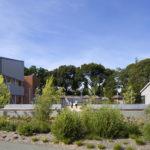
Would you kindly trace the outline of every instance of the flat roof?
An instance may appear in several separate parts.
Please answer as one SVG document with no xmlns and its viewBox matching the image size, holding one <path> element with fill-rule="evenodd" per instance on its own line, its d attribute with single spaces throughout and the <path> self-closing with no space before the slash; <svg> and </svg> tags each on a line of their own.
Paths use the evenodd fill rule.
<svg viewBox="0 0 150 150">
<path fill-rule="evenodd" d="M 4 59 L 11 60 L 15 61 L 24 62 L 23 60 L 11 59 L 13 58 L 1 57 L 0 55 L 0 59 Z"/>
</svg>

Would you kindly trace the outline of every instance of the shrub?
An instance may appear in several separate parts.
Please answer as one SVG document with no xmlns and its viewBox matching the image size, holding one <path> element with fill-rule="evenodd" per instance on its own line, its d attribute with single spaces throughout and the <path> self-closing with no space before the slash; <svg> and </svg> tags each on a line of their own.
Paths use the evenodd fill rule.
<svg viewBox="0 0 150 150">
<path fill-rule="evenodd" d="M 83 136 L 83 129 L 81 121 L 80 116 L 77 112 L 73 111 L 73 112 L 69 110 L 65 109 L 67 110 L 62 111 L 58 116 L 52 123 L 51 130 L 54 135 L 55 135 L 57 139 L 61 140 L 66 139 L 70 139 L 71 141 L 71 142 L 80 138 Z"/>
<path fill-rule="evenodd" d="M 100 149 L 105 149 L 107 147 L 103 144 L 99 144 L 98 147 Z"/>
<path fill-rule="evenodd" d="M 123 148 L 121 144 L 115 144 L 113 148 L 113 150 L 123 150 Z"/>
<path fill-rule="evenodd" d="M 71 144 L 72 143 L 71 139 L 67 138 L 62 140 L 64 144 Z"/>
<path fill-rule="evenodd" d="M 124 118 L 122 114 L 121 114 L 119 110 L 105 107 L 98 110 L 87 109 L 83 110 L 82 115 L 82 119 L 83 125 L 87 134 L 92 134 L 97 135 L 104 138 L 113 138 L 126 137 L 128 136 L 128 132 L 126 132 L 127 130 L 127 125 L 123 122 Z"/>
<path fill-rule="evenodd" d="M 109 139 L 110 144 L 111 143 L 114 142 L 113 139 Z"/>
<path fill-rule="evenodd" d="M 127 150 L 134 150 L 134 148 L 130 146 L 125 149 Z"/>
<path fill-rule="evenodd" d="M 134 134 L 130 134 L 129 137 L 129 138 L 134 139 L 138 138 L 136 137 L 138 136 Z"/>
<path fill-rule="evenodd" d="M 28 123 L 24 124 L 25 123 L 20 123 L 18 126 L 17 131 L 20 135 L 31 136 L 33 134 L 32 125 Z"/>
<path fill-rule="evenodd" d="M 147 122 L 144 126 L 143 130 L 144 138 L 149 141 L 150 141 L 150 122 Z"/>
<path fill-rule="evenodd" d="M 38 138 L 36 137 L 32 137 L 31 141 L 32 140 L 34 142 L 38 141 Z"/>
<path fill-rule="evenodd" d="M 58 139 L 56 138 L 54 139 L 53 140 L 54 145 L 55 144 L 59 143 Z"/>
<path fill-rule="evenodd" d="M 95 146 L 93 144 L 89 143 L 85 145 L 87 146 L 86 147 L 89 149 L 93 149 Z"/>
<path fill-rule="evenodd" d="M 127 142 L 123 142 L 124 145 L 127 145 L 129 143 Z"/>
<path fill-rule="evenodd" d="M 141 132 L 138 125 L 136 124 L 131 123 L 127 123 L 128 130 L 128 134 L 132 134 L 139 135 L 141 134 Z"/>
<path fill-rule="evenodd" d="M 98 136 L 94 136 L 93 139 L 96 140 L 101 140 L 103 139 Z"/>
<path fill-rule="evenodd" d="M 77 141 L 74 143 L 79 146 L 82 146 L 83 145 L 83 141 L 81 140 Z"/>
<path fill-rule="evenodd" d="M 46 138 L 45 138 L 41 140 L 43 141 L 41 142 L 46 143 L 50 141 Z"/>
<path fill-rule="evenodd" d="M 87 134 L 85 137 L 85 139 L 90 140 L 94 139 L 93 138 L 93 135 L 91 134 Z"/>
<path fill-rule="evenodd" d="M 55 87 L 53 83 L 54 79 L 52 75 L 51 77 L 46 80 L 46 82 L 45 86 L 42 90 L 42 95 L 38 95 L 39 91 L 37 88 L 36 95 L 36 102 L 34 110 L 35 114 L 35 119 L 41 121 L 48 121 L 49 119 L 49 115 L 51 111 L 50 107 L 53 106 L 51 105 L 59 101 L 60 101 L 61 97 L 62 94 L 63 96 L 62 88 L 58 89 L 56 92 Z"/>
<path fill-rule="evenodd" d="M 145 145 L 145 143 L 143 139 L 142 138 L 139 138 L 135 139 L 136 144 L 139 145 Z"/>
<path fill-rule="evenodd" d="M 38 121 L 34 120 L 29 124 L 31 124 L 33 132 L 36 133 L 46 133 L 50 132 L 50 125 L 47 121 L 43 122 L 45 121 Z"/>
<path fill-rule="evenodd" d="M 7 131 L 16 131 L 17 126 L 17 122 L 9 120 L 9 118 L 7 121 L 6 117 L 1 117 L 0 120 L 0 130 Z"/>
</svg>

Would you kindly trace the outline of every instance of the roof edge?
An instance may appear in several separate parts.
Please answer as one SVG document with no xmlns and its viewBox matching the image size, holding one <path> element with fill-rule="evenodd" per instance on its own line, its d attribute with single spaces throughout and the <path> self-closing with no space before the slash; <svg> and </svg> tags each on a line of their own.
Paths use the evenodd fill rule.
<svg viewBox="0 0 150 150">
<path fill-rule="evenodd" d="M 140 92 L 141 94 L 149 85 L 150 87 L 150 82 L 148 82 L 145 86 Z"/>
</svg>

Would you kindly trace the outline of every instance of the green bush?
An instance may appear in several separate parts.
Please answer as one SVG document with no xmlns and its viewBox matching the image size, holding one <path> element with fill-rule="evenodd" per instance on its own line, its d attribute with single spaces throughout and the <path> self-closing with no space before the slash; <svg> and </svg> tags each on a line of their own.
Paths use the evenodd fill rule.
<svg viewBox="0 0 150 150">
<path fill-rule="evenodd" d="M 28 123 L 26 122 L 27 123 L 23 122 L 19 123 L 17 130 L 20 135 L 30 136 L 31 135 L 34 133 L 46 133 L 50 132 L 50 124 L 48 122 L 38 121 L 32 120 L 32 121 Z"/>
<path fill-rule="evenodd" d="M 144 138 L 148 141 L 150 141 L 150 122 L 147 122 L 144 126 L 143 130 Z"/>
<path fill-rule="evenodd" d="M 67 138 L 62 140 L 64 144 L 71 144 L 72 142 L 70 138 Z"/>
<path fill-rule="evenodd" d="M 50 131 L 50 125 L 47 121 L 43 122 L 45 121 L 38 121 L 34 120 L 30 122 L 30 123 L 32 127 L 33 132 L 36 133 L 49 133 Z"/>
<path fill-rule="evenodd" d="M 89 143 L 85 145 L 87 146 L 86 147 L 89 149 L 93 149 L 95 147 L 94 144 Z"/>
<path fill-rule="evenodd" d="M 127 145 L 129 143 L 127 142 L 123 142 L 124 145 Z"/>
<path fill-rule="evenodd" d="M 31 141 L 32 140 L 34 142 L 38 141 L 38 138 L 36 137 L 32 137 Z"/>
<path fill-rule="evenodd" d="M 75 140 L 77 140 L 83 136 L 83 129 L 80 116 L 77 112 L 73 111 L 73 112 L 67 109 L 63 111 L 58 115 L 58 116 L 52 123 L 51 129 L 52 133 L 56 136 L 57 139 L 61 140 L 66 139 L 70 139 L 72 143 Z"/>
<path fill-rule="evenodd" d="M 59 143 L 58 139 L 56 138 L 54 139 L 53 140 L 54 145 L 55 144 Z"/>
<path fill-rule="evenodd" d="M 140 135 L 141 133 L 141 132 L 138 125 L 137 124 L 129 123 L 127 124 L 128 130 L 128 134 Z"/>
<path fill-rule="evenodd" d="M 89 140 L 93 140 L 93 135 L 91 134 L 87 134 L 85 137 L 85 139 Z"/>
<path fill-rule="evenodd" d="M 82 146 L 83 145 L 83 141 L 81 140 L 77 141 L 74 143 L 79 146 Z"/>
<path fill-rule="evenodd" d="M 83 110 L 82 115 L 82 119 L 83 125 L 85 129 L 86 134 L 92 134 L 97 135 L 104 138 L 113 138 L 128 137 L 127 126 L 124 122 L 124 118 L 122 114 L 121 114 L 119 110 L 106 107 L 105 107 L 98 110 L 87 109 Z"/>
<path fill-rule="evenodd" d="M 142 138 L 139 138 L 135 139 L 136 144 L 139 145 L 145 145 L 145 143 L 143 139 Z"/>
<path fill-rule="evenodd" d="M 134 148 L 130 146 L 125 149 L 127 150 L 134 150 Z"/>
<path fill-rule="evenodd" d="M 25 123 L 20 123 L 17 128 L 17 131 L 20 135 L 31 136 L 33 133 L 32 125 L 29 123 L 23 124 Z"/>
<path fill-rule="evenodd" d="M 93 136 L 93 140 L 101 140 L 103 139 L 99 136 Z"/>
<path fill-rule="evenodd" d="M 113 139 L 109 139 L 109 142 L 112 143 L 114 142 Z"/>
<path fill-rule="evenodd" d="M 17 122 L 9 120 L 8 121 L 6 117 L 1 117 L 0 120 L 0 130 L 7 131 L 16 131 L 17 125 L 18 125 Z"/>
<path fill-rule="evenodd" d="M 106 148 L 107 147 L 103 144 L 98 144 L 98 148 L 101 150 Z"/>
<path fill-rule="evenodd" d="M 41 142 L 46 143 L 50 141 L 46 138 L 45 138 L 41 140 L 43 141 Z"/>
<path fill-rule="evenodd" d="M 136 139 L 138 136 L 134 134 L 130 134 L 129 137 L 129 138 L 134 139 Z"/>
<path fill-rule="evenodd" d="M 123 148 L 121 144 L 115 144 L 113 148 L 113 150 L 123 150 Z"/>
</svg>

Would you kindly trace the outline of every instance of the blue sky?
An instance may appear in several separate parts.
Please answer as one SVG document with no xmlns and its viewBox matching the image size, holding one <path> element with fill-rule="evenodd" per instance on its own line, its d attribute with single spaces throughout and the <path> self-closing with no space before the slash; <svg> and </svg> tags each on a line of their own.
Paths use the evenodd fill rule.
<svg viewBox="0 0 150 150">
<path fill-rule="evenodd" d="M 51 70 L 61 65 L 71 65 L 79 66 L 84 63 L 88 63 L 93 62 L 101 64 L 109 68 L 125 67 L 129 64 L 134 62 L 136 57 L 140 60 L 150 57 L 150 1 L 148 0 L 0 0 L 0 56 L 24 60 L 27 67 L 34 65 Z"/>
</svg>

